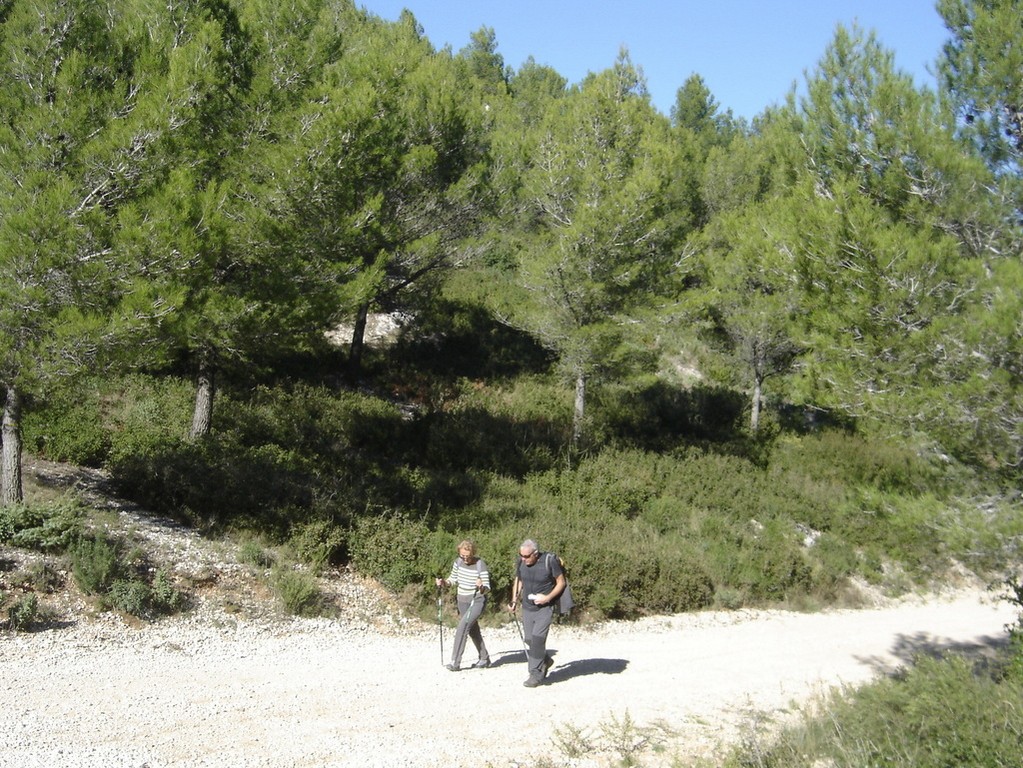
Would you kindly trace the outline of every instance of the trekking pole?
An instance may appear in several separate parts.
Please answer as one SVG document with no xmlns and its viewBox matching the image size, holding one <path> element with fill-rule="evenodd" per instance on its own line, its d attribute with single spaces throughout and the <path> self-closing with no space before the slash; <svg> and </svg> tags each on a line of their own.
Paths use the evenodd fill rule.
<svg viewBox="0 0 1023 768">
<path fill-rule="evenodd" d="M 442 589 L 440 585 L 437 585 L 437 592 L 438 623 L 440 638 L 440 642 L 441 664 L 444 665 L 444 650 L 443 635 L 442 612 Z"/>
<path fill-rule="evenodd" d="M 523 630 L 518 618 L 517 613 L 513 612 L 513 619 L 518 631 L 525 655 L 528 657 L 528 649 L 525 642 Z"/>
</svg>

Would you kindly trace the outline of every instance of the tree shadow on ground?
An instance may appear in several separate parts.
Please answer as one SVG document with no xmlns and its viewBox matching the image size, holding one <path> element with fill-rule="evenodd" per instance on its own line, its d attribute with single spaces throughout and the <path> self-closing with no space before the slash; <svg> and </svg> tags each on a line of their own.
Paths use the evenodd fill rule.
<svg viewBox="0 0 1023 768">
<path fill-rule="evenodd" d="M 921 632 L 910 635 L 898 634 L 890 652 L 898 660 L 894 665 L 890 659 L 875 656 L 867 657 L 857 657 L 857 660 L 871 667 L 879 673 L 889 675 L 897 672 L 900 667 L 911 666 L 919 657 L 928 657 L 938 659 L 951 655 L 961 656 L 982 667 L 989 665 L 997 660 L 999 652 L 1006 647 L 1009 641 L 1008 635 L 988 636 L 979 637 L 969 641 L 955 641 Z"/>
</svg>

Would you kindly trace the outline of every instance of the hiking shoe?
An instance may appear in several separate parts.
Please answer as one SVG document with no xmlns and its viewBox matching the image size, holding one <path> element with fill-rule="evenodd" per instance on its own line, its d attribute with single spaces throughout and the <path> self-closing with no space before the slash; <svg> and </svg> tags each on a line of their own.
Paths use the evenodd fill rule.
<svg viewBox="0 0 1023 768">
<path fill-rule="evenodd" d="M 542 680 L 533 677 L 529 677 L 523 684 L 526 688 L 533 688 L 537 687 L 541 684 Z"/>
<path fill-rule="evenodd" d="M 448 663 L 444 667 L 450 671 L 455 672 L 460 671 L 460 666 L 453 663 Z"/>
<path fill-rule="evenodd" d="M 550 656 L 546 656 L 544 663 L 544 678 L 554 664 L 554 660 Z"/>
<path fill-rule="evenodd" d="M 491 663 L 489 659 L 481 659 L 475 663 L 472 667 L 474 669 L 485 669 L 489 667 Z"/>
</svg>

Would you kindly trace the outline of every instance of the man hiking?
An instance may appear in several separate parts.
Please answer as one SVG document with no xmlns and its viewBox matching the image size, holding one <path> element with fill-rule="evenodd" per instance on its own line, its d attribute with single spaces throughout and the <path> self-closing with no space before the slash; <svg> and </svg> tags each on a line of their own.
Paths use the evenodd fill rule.
<svg viewBox="0 0 1023 768">
<path fill-rule="evenodd" d="M 554 616 L 556 601 L 566 586 L 566 579 L 558 557 L 552 553 L 541 552 L 534 540 L 528 538 L 520 544 L 509 610 L 514 613 L 521 602 L 522 608 L 523 639 L 525 644 L 529 675 L 523 684 L 531 688 L 539 686 L 545 679 L 554 660 L 547 655 L 546 646 L 548 633 Z"/>
</svg>

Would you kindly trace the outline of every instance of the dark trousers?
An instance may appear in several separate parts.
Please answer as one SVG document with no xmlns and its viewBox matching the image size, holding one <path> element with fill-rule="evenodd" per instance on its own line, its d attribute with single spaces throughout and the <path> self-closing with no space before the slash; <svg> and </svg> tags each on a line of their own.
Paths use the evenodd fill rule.
<svg viewBox="0 0 1023 768">
<path fill-rule="evenodd" d="M 467 638 L 471 639 L 478 652 L 480 661 L 489 661 L 489 655 L 482 637 L 478 621 L 485 607 L 487 597 L 477 594 L 474 598 L 470 596 L 457 596 L 457 604 L 460 616 L 460 620 L 455 633 L 452 654 L 452 663 L 456 666 L 460 665 Z"/>
<path fill-rule="evenodd" d="M 545 677 L 546 667 L 545 662 L 547 655 L 546 648 L 547 638 L 554 614 L 554 605 L 539 606 L 535 610 L 523 609 L 522 614 L 523 633 L 526 651 L 529 676 L 536 680 L 541 680 Z"/>
</svg>

